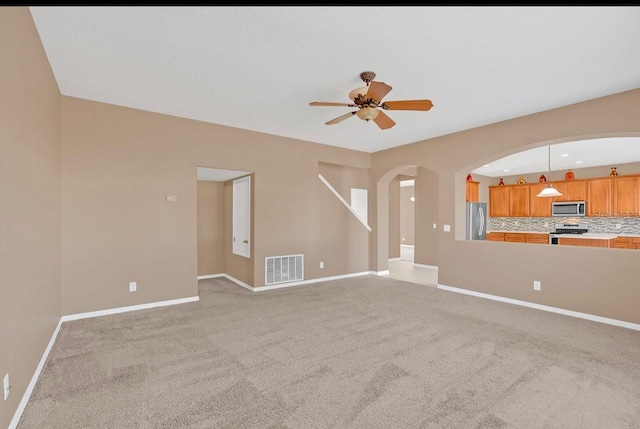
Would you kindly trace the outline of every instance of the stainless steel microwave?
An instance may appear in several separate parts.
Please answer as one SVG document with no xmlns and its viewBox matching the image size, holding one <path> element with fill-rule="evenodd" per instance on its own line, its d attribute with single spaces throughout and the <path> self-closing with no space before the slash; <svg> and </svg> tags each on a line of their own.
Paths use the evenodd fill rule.
<svg viewBox="0 0 640 429">
<path fill-rule="evenodd" d="M 586 216 L 586 201 L 569 201 L 565 202 L 552 202 L 552 216 Z"/>
</svg>

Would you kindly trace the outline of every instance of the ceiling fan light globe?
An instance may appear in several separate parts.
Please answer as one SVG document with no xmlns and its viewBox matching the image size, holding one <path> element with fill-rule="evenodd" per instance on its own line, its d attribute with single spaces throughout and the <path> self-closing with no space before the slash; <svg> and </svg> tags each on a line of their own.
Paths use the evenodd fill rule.
<svg viewBox="0 0 640 429">
<path fill-rule="evenodd" d="M 357 111 L 356 115 L 361 119 L 367 121 L 374 119 L 378 116 L 379 112 L 376 108 L 366 107 Z"/>
<path fill-rule="evenodd" d="M 360 95 L 364 96 L 366 95 L 369 88 L 365 86 L 366 87 L 362 87 L 352 90 L 349 94 L 349 98 L 353 101 Z"/>
</svg>

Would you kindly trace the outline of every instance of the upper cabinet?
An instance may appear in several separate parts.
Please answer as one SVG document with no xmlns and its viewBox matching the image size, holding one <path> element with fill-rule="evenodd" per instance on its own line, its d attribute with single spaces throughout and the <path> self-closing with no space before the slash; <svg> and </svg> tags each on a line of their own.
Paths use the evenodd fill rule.
<svg viewBox="0 0 640 429">
<path fill-rule="evenodd" d="M 553 197 L 553 201 L 559 202 L 568 201 L 581 201 L 586 200 L 587 194 L 587 180 L 578 180 L 574 181 L 570 181 L 558 182 L 552 184 L 563 195 L 559 197 Z"/>
<path fill-rule="evenodd" d="M 489 217 L 509 217 L 509 186 L 495 186 L 493 187 L 489 187 Z"/>
<path fill-rule="evenodd" d="M 530 186 L 524 185 L 519 185 L 509 186 L 509 216 L 514 217 L 530 217 L 529 210 Z"/>
<path fill-rule="evenodd" d="M 604 178 L 591 179 L 587 180 L 587 216 L 612 216 L 612 180 L 609 176 Z"/>
<path fill-rule="evenodd" d="M 613 200 L 613 210 L 614 216 L 638 216 L 640 211 L 639 209 L 640 203 L 640 177 L 636 176 L 617 176 L 612 178 Z"/>
<path fill-rule="evenodd" d="M 534 217 L 551 217 L 551 206 L 553 198 L 542 198 L 537 196 L 543 189 L 547 187 L 548 183 L 544 182 L 537 183 L 533 183 L 529 185 L 530 189 L 529 194 L 529 216 Z"/>
<path fill-rule="evenodd" d="M 640 175 L 629 176 L 614 176 L 566 181 L 552 182 L 553 187 L 563 194 L 561 197 L 545 198 L 536 197 L 538 193 L 548 185 L 545 181 L 528 184 L 519 184 L 489 187 L 489 217 L 551 217 L 551 208 L 552 202 L 561 201 L 587 201 L 587 216 L 627 217 L 632 216 L 640 216 Z"/>
<path fill-rule="evenodd" d="M 478 202 L 479 198 L 479 182 L 473 181 L 466 181 L 466 202 Z"/>
</svg>

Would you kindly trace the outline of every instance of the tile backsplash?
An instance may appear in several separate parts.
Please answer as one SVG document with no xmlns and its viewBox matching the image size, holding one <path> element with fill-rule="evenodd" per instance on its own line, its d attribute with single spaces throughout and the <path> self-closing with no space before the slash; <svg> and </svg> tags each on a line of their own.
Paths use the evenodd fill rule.
<svg viewBox="0 0 640 429">
<path fill-rule="evenodd" d="M 640 235 L 640 217 L 550 217 L 546 218 L 542 217 L 499 217 L 488 219 L 488 231 L 521 231 L 544 232 L 551 232 L 555 230 L 556 224 L 567 223 L 578 223 L 586 225 L 590 233 L 608 233 L 621 234 Z M 620 229 L 616 229 L 616 225 L 620 225 Z"/>
</svg>

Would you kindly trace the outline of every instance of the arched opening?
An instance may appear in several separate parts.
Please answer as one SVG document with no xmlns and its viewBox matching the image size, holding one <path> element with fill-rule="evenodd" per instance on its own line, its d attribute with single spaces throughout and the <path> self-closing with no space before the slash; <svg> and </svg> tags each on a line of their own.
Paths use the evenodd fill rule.
<svg viewBox="0 0 640 429">
<path fill-rule="evenodd" d="M 409 264 L 405 263 L 397 264 L 398 268 L 410 265 L 411 270 L 416 267 L 434 270 L 434 274 L 429 276 L 430 281 L 422 281 L 418 279 L 419 283 L 437 284 L 438 236 L 438 176 L 432 170 L 415 165 L 405 165 L 391 170 L 384 174 L 377 183 L 376 215 L 376 249 L 377 253 L 376 270 L 379 274 L 390 274 L 389 251 L 390 239 L 393 235 L 390 229 L 390 184 L 397 178 L 405 179 L 411 177 L 414 181 L 414 236 L 413 262 Z M 411 275 L 405 276 L 406 272 L 397 274 L 403 275 L 405 280 L 411 281 Z"/>
</svg>

